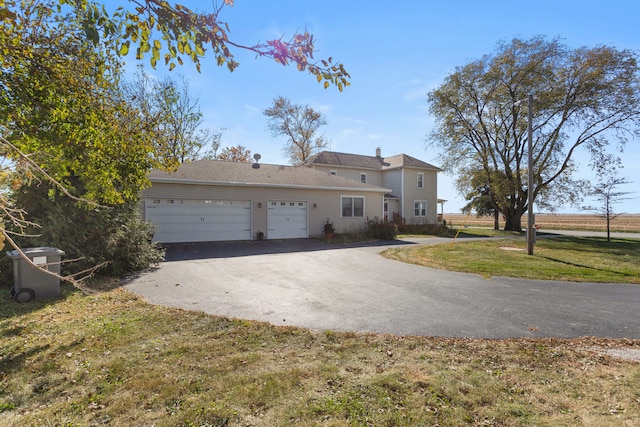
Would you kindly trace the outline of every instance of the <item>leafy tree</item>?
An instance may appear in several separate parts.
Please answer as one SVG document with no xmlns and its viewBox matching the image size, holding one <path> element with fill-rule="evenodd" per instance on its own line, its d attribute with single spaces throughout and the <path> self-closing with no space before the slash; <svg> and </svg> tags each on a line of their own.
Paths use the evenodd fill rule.
<svg viewBox="0 0 640 427">
<path fill-rule="evenodd" d="M 53 15 L 42 3 L 36 3 L 22 11 L 22 32 L 11 32 L 13 27 L 4 20 L 0 29 L 0 45 L 5 46 L 4 55 L 0 55 L 0 122 L 4 127 L 1 153 L 13 161 L 15 172 L 24 172 L 14 176 L 15 180 L 30 181 L 29 169 L 35 166 L 76 195 L 95 202 L 118 203 L 137 197 L 140 190 L 147 182 L 147 170 L 154 165 L 148 156 L 152 148 L 150 136 L 136 131 L 141 121 L 116 90 L 120 64 L 114 56 L 84 41 L 80 27 L 71 18 Z M 83 183 L 83 193 L 75 191 L 71 177 L 76 178 Z M 28 46 L 26 53 L 22 46 Z"/>
<path fill-rule="evenodd" d="M 241 145 L 230 147 L 226 147 L 218 154 L 217 159 L 222 161 L 239 162 L 250 163 L 253 161 L 250 150 L 245 147 Z"/>
<path fill-rule="evenodd" d="M 469 201 L 462 209 L 462 213 L 469 213 L 475 211 L 477 217 L 486 216 L 493 216 L 494 220 L 494 229 L 499 230 L 499 212 L 494 200 L 495 196 L 494 191 L 495 186 L 493 187 L 489 185 L 490 181 L 483 170 L 468 171 L 471 176 L 469 180 L 466 174 L 457 182 L 465 195 L 465 199 Z M 466 187 L 466 191 L 461 188 Z"/>
<path fill-rule="evenodd" d="M 120 64 L 116 57 L 83 40 L 82 28 L 73 19 L 57 17 L 48 9 L 36 4 L 21 16 L 33 27 L 21 34 L 11 34 L 7 31 L 0 31 L 0 37 L 12 42 L 18 40 L 33 48 L 28 57 L 20 57 L 20 49 L 7 49 L 6 55 L 0 59 L 0 83 L 3 87 L 0 109 L 0 123 L 6 124 L 0 144 L 5 163 L 1 205 L 4 227 L 2 237 L 18 249 L 21 245 L 38 246 L 49 245 L 62 247 L 69 257 L 83 259 L 63 269 L 67 279 L 76 283 L 78 273 L 94 272 L 99 267 L 104 272 L 119 274 L 162 259 L 162 250 L 151 242 L 151 228 L 140 220 L 137 206 L 140 190 L 147 182 L 147 170 L 156 164 L 153 160 L 153 135 L 142 131 L 143 123 L 138 112 L 127 103 L 118 89 Z"/>
<path fill-rule="evenodd" d="M 548 41 L 540 36 L 529 40 L 514 39 L 509 43 L 500 43 L 496 52 L 457 68 L 442 85 L 429 93 L 430 112 L 436 117 L 436 126 L 429 138 L 430 143 L 441 150 L 441 159 L 444 167 L 461 177 L 469 170 L 482 170 L 492 191 L 492 201 L 506 220 L 505 229 L 521 231 L 521 217 L 527 210 L 527 193 L 530 185 L 538 206 L 552 207 L 568 197 L 572 198 L 582 190 L 580 182 L 572 180 L 574 154 L 581 148 L 607 149 L 606 134 L 617 133 L 622 146 L 629 137 L 637 135 L 640 118 L 640 90 L 637 57 L 635 53 L 606 46 L 570 49 L 556 40 Z M 530 93 L 533 97 L 533 182 L 527 182 L 527 102 L 521 103 Z"/>
<path fill-rule="evenodd" d="M 133 81 L 124 81 L 121 89 L 130 105 L 140 113 L 143 130 L 152 136 L 154 143 L 153 155 L 156 162 L 166 169 L 171 169 L 180 164 L 206 157 L 208 153 L 217 151 L 222 134 L 222 130 L 202 129 L 202 113 L 198 104 L 199 98 L 192 96 L 189 90 L 188 82 L 182 78 L 180 85 L 170 78 L 159 80 L 151 78 L 140 65 Z"/>
<path fill-rule="evenodd" d="M 273 105 L 262 112 L 268 117 L 268 125 L 274 137 L 282 136 L 288 139 L 284 149 L 292 164 L 300 164 L 322 149 L 326 147 L 327 143 L 323 135 L 318 135 L 318 129 L 328 123 L 323 114 L 309 107 L 291 103 L 289 99 L 282 97 L 278 97 L 273 100 Z"/>
</svg>

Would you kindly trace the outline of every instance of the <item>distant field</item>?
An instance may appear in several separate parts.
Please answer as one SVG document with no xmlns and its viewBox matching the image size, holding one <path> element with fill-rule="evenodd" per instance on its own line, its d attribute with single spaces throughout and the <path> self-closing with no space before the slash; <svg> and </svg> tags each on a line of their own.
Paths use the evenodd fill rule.
<svg viewBox="0 0 640 427">
<path fill-rule="evenodd" d="M 535 223 L 542 229 L 588 230 L 593 231 L 606 231 L 606 221 L 593 214 L 536 214 Z M 481 217 L 479 218 L 474 215 L 468 216 L 464 214 L 454 213 L 445 213 L 444 218 L 449 226 L 460 227 L 464 225 L 473 226 L 482 226 L 493 227 L 493 218 L 489 217 Z M 620 215 L 610 223 L 612 232 L 636 232 L 640 233 L 640 215 L 636 214 L 634 215 Z M 525 213 L 522 219 L 523 229 L 526 225 L 527 217 Z M 500 228 L 504 228 L 504 221 L 500 220 Z"/>
</svg>

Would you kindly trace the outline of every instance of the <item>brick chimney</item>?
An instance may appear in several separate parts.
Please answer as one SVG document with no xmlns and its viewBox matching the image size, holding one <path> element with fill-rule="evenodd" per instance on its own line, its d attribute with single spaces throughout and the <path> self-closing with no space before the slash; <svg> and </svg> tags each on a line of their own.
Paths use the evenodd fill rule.
<svg viewBox="0 0 640 427">
<path fill-rule="evenodd" d="M 377 158 L 381 158 L 381 149 L 382 148 L 378 147 L 376 149 L 376 156 Z"/>
</svg>

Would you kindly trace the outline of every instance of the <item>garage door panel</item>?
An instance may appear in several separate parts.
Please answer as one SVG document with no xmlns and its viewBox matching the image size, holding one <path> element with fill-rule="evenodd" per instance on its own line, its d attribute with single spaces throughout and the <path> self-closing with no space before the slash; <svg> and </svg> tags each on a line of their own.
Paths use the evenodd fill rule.
<svg viewBox="0 0 640 427">
<path fill-rule="evenodd" d="M 152 216 L 151 218 L 154 223 L 163 224 L 191 224 L 204 226 L 213 224 L 236 225 L 247 225 L 245 215 L 237 215 L 228 214 L 226 215 L 210 214 L 205 216 L 201 215 L 162 215 Z"/>
<path fill-rule="evenodd" d="M 211 223 L 207 224 L 181 223 L 177 223 L 175 224 L 171 224 L 171 228 L 167 227 L 162 232 L 191 232 L 214 233 L 225 233 L 243 231 L 248 232 L 250 231 L 249 227 L 245 228 L 235 227 L 231 224 L 219 224 Z M 245 224 L 237 224 L 241 226 Z"/>
<path fill-rule="evenodd" d="M 153 240 L 167 243 L 180 242 L 215 241 L 230 240 L 251 240 L 251 216 L 250 201 L 208 200 L 153 199 L 146 199 L 146 219 L 155 224 L 157 228 Z"/>
<path fill-rule="evenodd" d="M 267 220 L 268 224 L 267 237 L 270 239 L 303 238 L 308 238 L 308 204 L 304 201 L 269 201 L 268 205 Z"/>
</svg>

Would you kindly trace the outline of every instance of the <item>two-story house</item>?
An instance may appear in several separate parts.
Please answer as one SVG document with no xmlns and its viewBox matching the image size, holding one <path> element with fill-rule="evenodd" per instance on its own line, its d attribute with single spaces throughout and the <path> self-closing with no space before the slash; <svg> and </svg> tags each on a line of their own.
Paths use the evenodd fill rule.
<svg viewBox="0 0 640 427">
<path fill-rule="evenodd" d="M 363 183 L 371 184 L 392 190 L 384 195 L 383 219 L 398 223 L 402 222 L 410 224 L 436 223 L 438 203 L 437 192 L 437 175 L 442 169 L 405 154 L 400 154 L 388 157 L 382 157 L 380 148 L 376 148 L 376 156 L 370 156 L 324 151 L 319 153 L 308 160 L 304 165 L 333 175 L 340 176 Z"/>
<path fill-rule="evenodd" d="M 437 174 L 441 169 L 404 154 L 382 159 L 379 148 L 375 157 L 323 151 L 301 166 L 289 166 L 201 160 L 181 165 L 174 173 L 155 169 L 150 174 L 151 187 L 144 191 L 143 217 L 156 225 L 157 229 L 154 239 L 165 243 L 211 241 L 271 239 L 322 237 L 324 221 L 331 220 L 338 232 L 357 231 L 365 228 L 367 221 L 376 218 L 415 223 L 437 223 Z"/>
</svg>

